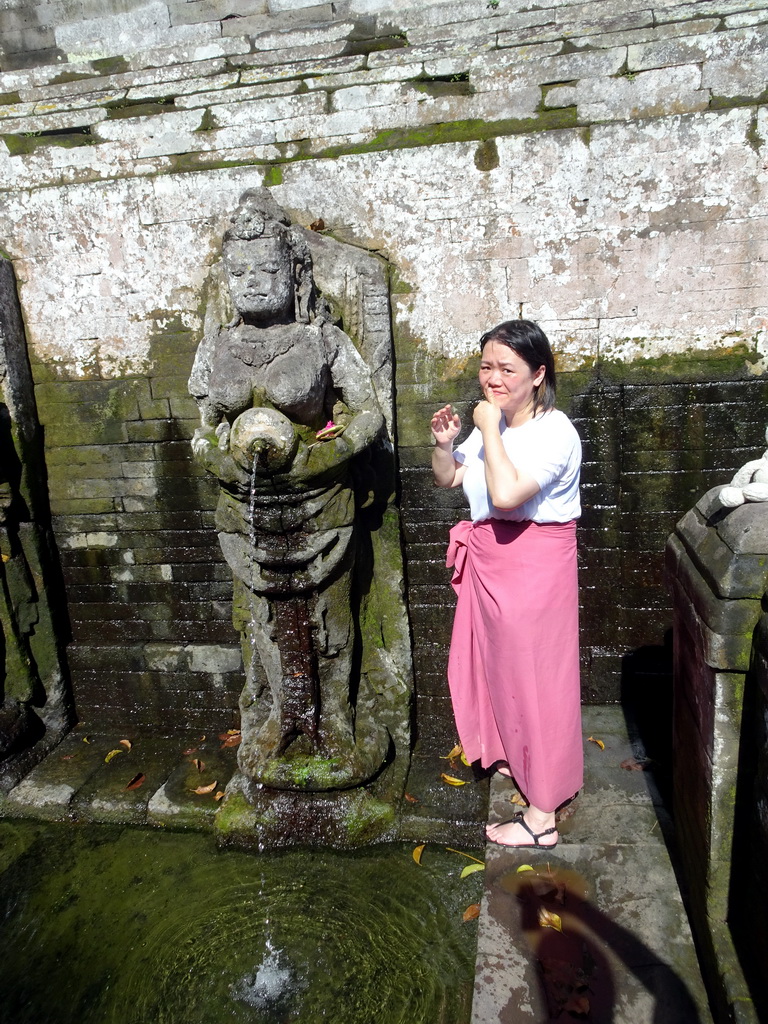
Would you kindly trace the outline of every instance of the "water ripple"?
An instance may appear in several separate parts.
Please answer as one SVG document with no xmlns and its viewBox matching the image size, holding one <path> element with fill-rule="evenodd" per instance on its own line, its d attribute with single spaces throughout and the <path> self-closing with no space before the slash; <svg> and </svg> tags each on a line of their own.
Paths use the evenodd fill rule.
<svg viewBox="0 0 768 1024">
<path fill-rule="evenodd" d="M 4 963 L 4 998 L 15 1024 L 240 1024 L 319 1024 L 330 1021 L 352 1024 L 462 1024 L 469 1020 L 476 926 L 462 922 L 462 909 L 479 898 L 480 875 L 458 880 L 464 860 L 437 847 L 428 849 L 421 868 L 413 863 L 408 847 L 384 847 L 352 854 L 293 851 L 268 856 L 217 850 L 207 837 L 126 830 L 118 832 L 57 826 L 29 846 L 0 877 L 0 914 L 7 920 L 0 943 L 0 961 Z"/>
</svg>

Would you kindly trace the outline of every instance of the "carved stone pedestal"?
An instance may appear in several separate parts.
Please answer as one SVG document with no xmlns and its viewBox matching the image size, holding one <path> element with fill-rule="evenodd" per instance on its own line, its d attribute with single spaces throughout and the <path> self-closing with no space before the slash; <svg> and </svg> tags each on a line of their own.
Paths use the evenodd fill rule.
<svg viewBox="0 0 768 1024">
<path fill-rule="evenodd" d="M 756 723 L 745 714 L 745 705 L 754 705 L 759 683 L 754 669 L 764 645 L 757 632 L 768 581 L 768 504 L 758 503 L 724 510 L 718 500 L 719 487 L 708 492 L 678 524 L 666 547 L 667 574 L 674 600 L 674 812 L 677 838 L 689 893 L 693 928 L 716 988 L 712 994 L 725 1020 L 737 1004 L 743 1021 L 753 1020 L 751 1000 L 734 946 L 731 924 L 746 908 L 746 902 L 763 906 L 754 916 L 755 938 L 766 946 L 768 934 L 764 923 L 767 896 L 740 872 L 754 873 L 756 863 L 750 854 L 737 865 L 737 848 L 751 848 L 761 830 L 755 814 L 757 764 L 762 760 L 765 775 L 765 752 L 758 754 L 753 733 Z M 763 793 L 763 814 L 768 795 Z"/>
</svg>

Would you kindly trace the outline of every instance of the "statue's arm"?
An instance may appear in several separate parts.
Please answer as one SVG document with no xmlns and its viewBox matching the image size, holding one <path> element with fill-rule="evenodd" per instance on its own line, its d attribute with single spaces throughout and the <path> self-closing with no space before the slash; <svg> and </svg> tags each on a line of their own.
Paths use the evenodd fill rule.
<svg viewBox="0 0 768 1024">
<path fill-rule="evenodd" d="M 222 483 L 247 488 L 249 484 L 249 476 L 233 457 L 229 449 L 229 425 L 223 420 L 216 430 L 208 426 L 197 427 L 192 440 L 192 448 L 196 459 L 201 466 L 219 479 Z"/>
<path fill-rule="evenodd" d="M 384 418 L 373 389 L 369 368 L 347 335 L 334 325 L 326 324 L 323 329 L 328 361 L 334 387 L 352 413 L 352 418 L 346 427 L 342 436 L 354 454 L 363 450 L 373 442 L 384 424 Z"/>
</svg>

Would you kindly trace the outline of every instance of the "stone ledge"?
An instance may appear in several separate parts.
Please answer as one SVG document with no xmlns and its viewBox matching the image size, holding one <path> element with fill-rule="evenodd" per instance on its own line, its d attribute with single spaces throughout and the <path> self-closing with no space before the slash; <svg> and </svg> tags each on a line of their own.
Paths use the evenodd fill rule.
<svg viewBox="0 0 768 1024">
<path fill-rule="evenodd" d="M 716 32 L 712 31 L 695 36 L 678 38 L 628 47 L 628 67 L 633 71 L 642 71 L 670 66 L 696 63 L 721 58 L 732 58 L 764 53 L 768 45 L 768 25 L 753 28 Z"/>
</svg>

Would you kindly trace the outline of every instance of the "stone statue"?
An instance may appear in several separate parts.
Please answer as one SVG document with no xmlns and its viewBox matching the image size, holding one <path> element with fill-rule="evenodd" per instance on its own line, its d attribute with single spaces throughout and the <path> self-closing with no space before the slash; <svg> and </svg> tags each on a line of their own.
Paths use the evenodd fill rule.
<svg viewBox="0 0 768 1024">
<path fill-rule="evenodd" d="M 16 520 L 20 498 L 13 478 L 19 474 L 13 473 L 19 463 L 13 443 L 7 406 L 0 402 L 0 649 L 5 654 L 0 663 L 0 762 L 42 735 L 43 728 L 32 707 L 35 691 L 41 688 L 28 638 L 38 620 L 35 588 L 23 549 L 18 541 Z"/>
<path fill-rule="evenodd" d="M 718 496 L 720 504 L 725 508 L 735 508 L 747 502 L 763 502 L 768 501 L 768 449 L 759 459 L 749 461 L 740 468 L 733 477 L 729 485 L 722 488 Z M 768 443 L 768 428 L 764 435 Z"/>
<path fill-rule="evenodd" d="M 234 575 L 233 621 L 241 636 L 246 679 L 241 698 L 240 770 L 250 781 L 279 790 L 329 791 L 361 785 L 382 770 L 393 740 L 376 713 L 377 688 L 361 668 L 358 563 L 359 509 L 368 499 L 365 462 L 384 434 L 384 419 L 372 385 L 370 370 L 349 337 L 331 321 L 328 305 L 316 299 L 307 235 L 293 225 L 266 188 L 243 193 L 223 240 L 224 304 L 231 303 L 230 322 L 209 322 L 188 384 L 200 407 L 202 422 L 193 439 L 194 455 L 221 483 L 216 519 L 221 549 Z"/>
<path fill-rule="evenodd" d="M 55 543 L 51 529 L 41 428 L 38 420 L 24 328 L 11 261 L 0 255 L 0 793 L 8 793 L 66 734 L 74 718 L 64 652 L 66 635 L 65 604 L 57 566 Z"/>
</svg>

